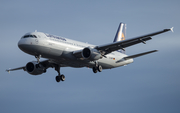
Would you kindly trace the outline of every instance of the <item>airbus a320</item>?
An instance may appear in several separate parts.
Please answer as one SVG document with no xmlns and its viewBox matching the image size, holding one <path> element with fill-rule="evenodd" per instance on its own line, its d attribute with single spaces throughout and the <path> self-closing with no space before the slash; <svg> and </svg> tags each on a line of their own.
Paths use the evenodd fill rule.
<svg viewBox="0 0 180 113">
<path fill-rule="evenodd" d="M 158 50 L 154 50 L 150 51 L 129 56 L 125 54 L 125 48 L 140 43 L 146 44 L 146 41 L 151 40 L 153 35 L 154 36 L 165 32 L 172 31 L 173 33 L 173 27 L 169 29 L 164 29 L 160 31 L 137 37 L 128 39 L 125 39 L 126 33 L 126 24 L 122 23 L 120 23 L 113 42 L 111 43 L 106 44 L 102 45 L 94 45 L 73 40 L 59 36 L 49 34 L 35 31 L 36 32 L 27 33 L 20 39 L 18 43 L 18 47 L 24 52 L 31 55 L 36 56 L 34 57 L 38 60 L 29 62 L 24 66 L 18 68 L 10 69 L 5 70 L 8 72 L 16 70 L 21 70 L 21 69 L 28 72 L 29 74 L 34 75 L 38 75 L 42 74 L 46 72 L 49 67 L 53 68 L 57 71 L 58 75 L 54 79 L 58 82 L 66 80 L 64 75 L 60 73 L 60 68 L 63 67 L 70 67 L 79 68 L 86 67 L 91 68 L 94 73 L 100 72 L 104 69 L 110 69 L 126 65 L 132 63 L 134 58 L 155 52 Z M 47 60 L 40 61 L 41 57 L 46 59 Z"/>
</svg>

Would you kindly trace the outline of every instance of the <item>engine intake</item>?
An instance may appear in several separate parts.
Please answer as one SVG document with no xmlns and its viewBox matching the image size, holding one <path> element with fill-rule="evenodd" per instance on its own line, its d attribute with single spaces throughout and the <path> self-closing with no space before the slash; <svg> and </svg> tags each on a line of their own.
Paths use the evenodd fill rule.
<svg viewBox="0 0 180 113">
<path fill-rule="evenodd" d="M 34 75 L 39 75 L 45 72 L 45 67 L 43 65 L 39 64 L 35 61 L 31 62 L 30 62 L 26 64 L 26 70 L 29 74 Z"/>
<path fill-rule="evenodd" d="M 81 53 L 83 57 L 84 58 L 92 61 L 97 60 L 101 58 L 102 58 L 102 56 L 100 52 L 96 49 L 95 49 L 88 47 L 86 48 L 84 48 Z"/>
<path fill-rule="evenodd" d="M 89 58 L 91 54 L 91 50 L 88 48 L 84 48 L 82 52 L 83 57 L 87 59 L 88 58 Z"/>
</svg>

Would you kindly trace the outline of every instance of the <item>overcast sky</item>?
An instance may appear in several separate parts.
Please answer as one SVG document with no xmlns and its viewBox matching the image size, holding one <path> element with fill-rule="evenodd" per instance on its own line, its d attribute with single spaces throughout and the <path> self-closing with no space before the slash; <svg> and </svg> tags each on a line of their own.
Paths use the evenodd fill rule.
<svg viewBox="0 0 180 113">
<path fill-rule="evenodd" d="M 118 0 L 96 0 L 92 1 L 80 0 L 23 0 L 0 0 L 0 49 L 1 57 L 0 62 L 1 66 L 0 71 L 0 113 L 48 113 L 52 112 L 73 113 L 147 113 L 180 113 L 180 38 L 180 12 L 180 1 L 178 0 Z M 134 59 L 134 63 L 121 67 L 109 70 L 104 70 L 100 73 L 94 74 L 91 69 L 83 68 L 61 68 L 61 72 L 66 76 L 66 81 L 58 83 L 55 82 L 55 77 L 57 73 L 54 69 L 48 68 L 47 73 L 37 76 L 31 75 L 21 70 L 9 73 L 5 72 L 6 69 L 23 66 L 30 61 L 37 60 L 33 57 L 23 52 L 18 48 L 17 44 L 19 40 L 25 33 L 35 31 L 35 30 L 68 38 L 97 45 L 100 45 L 112 42 L 120 22 L 127 23 L 127 35 L 126 39 L 131 38 L 167 28 L 174 27 L 174 33 L 169 32 L 156 36 L 150 41 L 148 41 L 146 45 L 140 44 L 127 48 L 127 54 L 131 55 L 156 49 L 160 51 Z"/>
</svg>

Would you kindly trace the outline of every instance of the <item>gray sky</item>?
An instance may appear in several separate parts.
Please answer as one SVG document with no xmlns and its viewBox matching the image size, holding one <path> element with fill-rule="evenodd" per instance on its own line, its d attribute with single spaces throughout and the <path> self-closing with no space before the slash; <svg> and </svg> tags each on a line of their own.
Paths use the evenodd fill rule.
<svg viewBox="0 0 180 113">
<path fill-rule="evenodd" d="M 0 72 L 0 113 L 42 113 L 57 112 L 70 113 L 74 112 L 81 113 L 133 113 L 180 113 L 180 71 L 179 67 L 180 63 L 180 31 L 180 13 L 179 0 L 156 0 L 152 1 L 138 0 L 134 1 L 130 0 L 98 0 L 92 1 L 78 0 L 74 1 L 70 0 L 52 0 L 48 1 L 36 0 L 0 0 L 0 47 L 1 57 L 0 61 L 1 65 Z M 117 68 L 109 70 L 104 70 L 100 73 L 94 74 L 91 69 L 83 68 L 78 69 L 72 68 L 62 68 L 61 72 L 66 75 L 66 82 L 55 83 L 55 77 L 58 73 L 52 69 L 48 69 L 47 73 L 37 76 L 33 76 L 23 71 L 14 71 L 9 74 L 4 71 L 8 68 L 12 68 L 26 65 L 27 62 L 37 60 L 32 56 L 28 55 L 19 50 L 17 43 L 24 33 L 35 31 L 35 30 L 65 37 L 72 39 L 99 45 L 105 44 L 113 41 L 118 25 L 121 21 L 127 24 L 127 38 L 131 38 L 167 28 L 174 27 L 174 33 L 169 32 L 153 37 L 153 40 L 148 41 L 146 45 L 140 44 L 127 48 L 127 54 L 130 55 L 156 49 L 160 51 L 159 52 L 134 59 L 134 63 L 127 66 Z"/>
</svg>

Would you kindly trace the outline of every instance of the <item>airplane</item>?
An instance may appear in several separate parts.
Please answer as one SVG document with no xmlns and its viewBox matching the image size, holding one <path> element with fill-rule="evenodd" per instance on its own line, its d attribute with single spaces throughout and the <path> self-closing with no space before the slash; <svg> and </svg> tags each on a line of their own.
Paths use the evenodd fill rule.
<svg viewBox="0 0 180 113">
<path fill-rule="evenodd" d="M 92 68 L 93 72 L 95 73 L 100 72 L 104 69 L 110 69 L 122 66 L 124 66 L 133 62 L 133 58 L 139 57 L 148 54 L 153 53 L 158 51 L 154 50 L 133 55 L 129 56 L 125 54 L 125 48 L 129 47 L 136 44 L 141 43 L 146 44 L 146 40 L 147 41 L 151 40 L 153 35 L 154 36 L 165 32 L 172 31 L 173 33 L 173 27 L 169 29 L 166 29 L 145 35 L 139 36 L 134 38 L 126 39 L 125 41 L 126 33 L 126 24 L 124 23 L 120 23 L 113 42 L 111 43 L 106 44 L 102 45 L 94 45 L 73 40 L 59 36 L 49 34 L 41 32 L 36 32 L 38 31 L 27 33 L 21 37 L 18 43 L 18 47 L 24 52 L 31 55 L 36 56 L 34 57 L 38 60 L 29 62 L 24 66 L 18 68 L 10 69 L 5 70 L 8 72 L 18 70 L 23 70 L 28 72 L 29 74 L 34 75 L 38 75 L 42 74 L 46 72 L 49 67 L 54 68 L 56 72 L 57 70 L 58 75 L 55 78 L 56 82 L 64 81 L 65 80 L 65 76 L 64 75 L 60 73 L 60 68 L 63 67 L 67 67 L 80 68 L 85 67 Z M 43 61 L 39 61 L 41 57 L 47 59 Z"/>
</svg>

